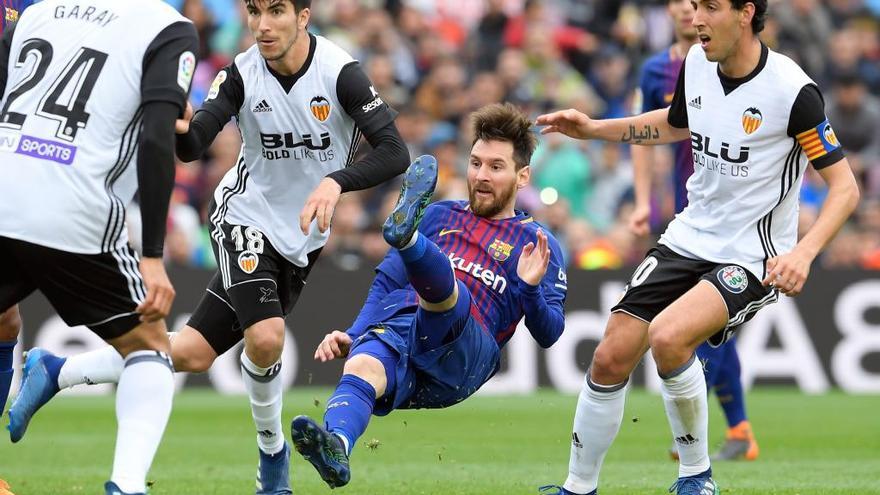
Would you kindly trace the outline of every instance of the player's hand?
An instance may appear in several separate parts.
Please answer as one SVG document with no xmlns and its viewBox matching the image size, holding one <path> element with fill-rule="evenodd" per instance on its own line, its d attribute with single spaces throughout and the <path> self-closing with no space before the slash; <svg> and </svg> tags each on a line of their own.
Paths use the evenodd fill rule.
<svg viewBox="0 0 880 495">
<path fill-rule="evenodd" d="M 193 114 L 193 108 L 190 102 L 187 101 L 185 110 L 184 114 L 182 118 L 176 120 L 175 125 L 175 133 L 180 135 L 188 133 L 191 119 L 192 121 Z"/>
<path fill-rule="evenodd" d="M 301 229 L 304 235 L 308 235 L 309 231 L 309 226 L 313 219 L 317 219 L 317 224 L 318 228 L 322 233 L 326 232 L 329 227 L 335 208 L 341 194 L 341 186 L 333 179 L 325 177 L 307 199 L 300 216 L 300 223 Z"/>
<path fill-rule="evenodd" d="M 574 109 L 569 109 L 539 116 L 536 121 L 536 125 L 545 126 L 540 132 L 542 134 L 557 132 L 576 139 L 588 139 L 594 136 L 596 122 L 583 113 Z"/>
<path fill-rule="evenodd" d="M 786 296 L 793 297 L 801 293 L 809 273 L 812 261 L 811 257 L 803 254 L 796 249 L 791 252 L 768 259 L 766 267 L 767 271 L 767 277 L 761 282 L 765 286 L 774 287 Z"/>
<path fill-rule="evenodd" d="M 145 300 L 136 308 L 136 312 L 140 314 L 140 321 L 147 323 L 153 322 L 163 319 L 169 314 L 175 295 L 175 291 L 166 273 L 162 258 L 153 258 L 143 257 L 140 262 L 139 267 L 147 291 Z"/>
<path fill-rule="evenodd" d="M 351 337 L 346 332 L 334 331 L 325 336 L 321 343 L 317 347 L 314 357 L 317 361 L 325 362 L 339 358 L 344 358 L 348 356 L 352 341 Z"/>
<path fill-rule="evenodd" d="M 540 228 L 537 232 L 537 244 L 530 242 L 524 247 L 518 261 L 517 270 L 517 274 L 522 281 L 530 285 L 535 286 L 539 285 L 547 270 L 550 257 L 550 251 L 547 236 Z"/>
<path fill-rule="evenodd" d="M 645 205 L 643 206 L 636 206 L 630 215 L 628 222 L 629 230 L 635 235 L 640 237 L 648 235 L 650 232 L 650 205 Z"/>
</svg>

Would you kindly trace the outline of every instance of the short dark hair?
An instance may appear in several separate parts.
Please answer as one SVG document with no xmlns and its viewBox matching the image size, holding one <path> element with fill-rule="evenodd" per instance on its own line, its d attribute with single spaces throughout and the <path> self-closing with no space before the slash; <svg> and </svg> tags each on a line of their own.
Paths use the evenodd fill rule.
<svg viewBox="0 0 880 495">
<path fill-rule="evenodd" d="M 513 156 L 517 171 L 529 165 L 533 153 L 537 144 L 537 138 L 532 129 L 532 122 L 520 109 L 510 103 L 496 103 L 482 107 L 471 114 L 471 119 L 474 137 L 472 145 L 479 140 L 490 141 L 490 140 L 511 142 L 514 149 Z"/>
<path fill-rule="evenodd" d="M 733 8 L 737 10 L 743 10 L 743 9 L 747 3 L 752 3 L 755 8 L 755 12 L 751 22 L 752 30 L 755 35 L 763 31 L 767 15 L 768 5 L 768 0 L 731 0 Z"/>
<path fill-rule="evenodd" d="M 294 5 L 295 12 L 299 12 L 304 9 L 311 7 L 311 0 L 287 0 Z M 243 0 L 246 5 L 254 4 L 256 0 Z M 272 1 L 270 0 L 264 0 L 267 1 Z"/>
</svg>

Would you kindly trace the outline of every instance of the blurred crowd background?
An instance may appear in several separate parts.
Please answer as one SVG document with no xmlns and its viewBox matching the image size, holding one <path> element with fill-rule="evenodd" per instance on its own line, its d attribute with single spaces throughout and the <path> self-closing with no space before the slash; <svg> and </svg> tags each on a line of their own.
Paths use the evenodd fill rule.
<svg viewBox="0 0 880 495">
<path fill-rule="evenodd" d="M 310 31 L 335 41 L 360 61 L 382 98 L 399 112 L 397 124 L 413 158 L 426 152 L 435 155 L 441 167 L 438 199 L 466 199 L 465 168 L 471 143 L 466 114 L 486 104 L 510 100 L 534 116 L 550 110 L 574 107 L 600 119 L 630 115 L 640 65 L 649 55 L 670 46 L 674 34 L 662 0 L 313 0 Z M 826 99 L 826 111 L 860 181 L 863 199 L 853 219 L 822 255 L 819 264 L 828 268 L 880 269 L 880 0 L 771 0 L 771 11 L 763 37 L 765 44 L 794 58 L 820 86 Z M 542 139 L 532 161 L 532 186 L 520 193 L 520 205 L 551 229 L 563 246 L 569 269 L 612 269 L 638 263 L 674 214 L 670 152 L 654 165 L 652 235 L 648 238 L 633 237 L 627 225 L 633 202 L 632 169 L 628 146 L 548 136 Z M 214 187 L 237 158 L 240 142 L 237 128 L 229 123 L 202 161 L 179 165 L 166 250 L 169 263 L 212 268 L 214 262 L 204 221 Z M 374 265 L 388 250 L 378 229 L 397 197 L 398 183 L 390 183 L 371 190 L 343 195 L 332 222 L 333 233 L 321 257 L 349 270 Z M 254 42 L 246 26 L 246 11 L 242 0 L 166 0 L 195 22 L 201 37 L 200 60 L 191 95 L 195 108 L 201 104 L 217 71 Z M 809 166 L 801 194 L 801 233 L 814 222 L 826 193 L 820 177 Z M 139 215 L 134 207 L 130 213 L 133 243 L 137 244 Z M 299 212 L 290 211 L 290 222 L 298 221 Z"/>
</svg>

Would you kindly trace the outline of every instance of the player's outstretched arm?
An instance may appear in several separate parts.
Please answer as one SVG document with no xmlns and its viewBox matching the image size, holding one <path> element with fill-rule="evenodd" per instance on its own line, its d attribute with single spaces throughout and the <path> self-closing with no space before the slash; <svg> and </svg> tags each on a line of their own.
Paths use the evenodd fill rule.
<svg viewBox="0 0 880 495">
<path fill-rule="evenodd" d="M 535 286 L 539 285 L 542 279 L 546 273 L 550 257 L 550 251 L 546 234 L 540 228 L 537 232 L 537 243 L 531 242 L 524 246 L 517 265 L 517 274 L 522 281 L 530 285 Z"/>
<path fill-rule="evenodd" d="M 547 348 L 557 341 L 565 327 L 563 307 L 567 285 L 560 252 L 555 240 L 546 235 L 543 231 L 538 230 L 536 243 L 530 243 L 524 247 L 517 266 L 517 273 L 520 278 L 519 285 L 526 327 L 541 347 Z"/>
<path fill-rule="evenodd" d="M 201 108 L 193 116 L 191 104 L 187 103 L 187 107 L 183 117 L 176 122 L 176 151 L 179 158 L 184 162 L 188 162 L 200 159 L 211 145 L 216 137 L 233 116 L 237 115 L 244 101 L 244 82 L 234 62 L 219 71 Z"/>
<path fill-rule="evenodd" d="M 793 297 L 801 292 L 808 276 L 811 264 L 818 254 L 836 234 L 856 208 L 860 194 L 858 186 L 847 159 L 843 158 L 834 164 L 817 170 L 828 186 L 828 193 L 816 221 L 791 252 L 767 260 L 767 275 L 763 282 L 765 286 L 773 286 L 786 295 Z"/>
<path fill-rule="evenodd" d="M 165 272 L 163 261 L 165 230 L 170 199 L 174 184 L 175 171 L 172 144 L 173 140 L 172 125 L 179 112 L 177 105 L 167 102 L 158 101 L 144 104 L 144 125 L 139 144 L 137 168 L 142 226 L 142 243 L 143 257 L 140 263 L 140 269 L 147 291 L 145 300 L 139 305 L 136 311 L 141 315 L 141 321 L 150 322 L 164 318 L 168 314 L 175 295 L 174 290 Z"/>
<path fill-rule="evenodd" d="M 312 220 L 317 219 L 317 227 L 323 234 L 329 227 L 339 194 L 351 191 L 367 189 L 387 181 L 403 173 L 409 165 L 409 156 L 407 148 L 394 123 L 396 114 L 381 98 L 357 61 L 347 65 L 341 70 L 337 79 L 337 95 L 344 110 L 352 119 L 372 147 L 363 157 L 343 168 L 327 175 L 307 200 L 300 215 L 300 228 L 306 236 Z"/>
<path fill-rule="evenodd" d="M 614 142 L 643 145 L 651 145 L 668 144 L 690 138 L 688 128 L 676 128 L 669 124 L 668 119 L 669 109 L 665 108 L 630 117 L 617 119 L 595 120 L 580 111 L 573 109 L 563 110 L 539 116 L 536 121 L 537 126 L 546 126 L 541 130 L 541 134 L 558 132 L 577 139 L 595 139 Z"/>
<path fill-rule="evenodd" d="M 630 215 L 628 222 L 629 229 L 635 236 L 647 236 L 650 232 L 650 196 L 652 172 L 651 167 L 655 153 L 655 149 L 640 145 L 635 145 L 630 148 L 633 167 L 633 177 L 635 201 L 634 209 Z"/>
</svg>

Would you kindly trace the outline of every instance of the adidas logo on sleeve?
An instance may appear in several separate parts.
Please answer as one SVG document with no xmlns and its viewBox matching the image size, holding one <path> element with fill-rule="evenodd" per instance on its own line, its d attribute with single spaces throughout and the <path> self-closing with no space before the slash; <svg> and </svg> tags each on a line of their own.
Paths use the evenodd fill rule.
<svg viewBox="0 0 880 495">
<path fill-rule="evenodd" d="M 696 109 L 701 109 L 701 96 L 699 96 L 689 102 L 688 105 Z"/>
</svg>

